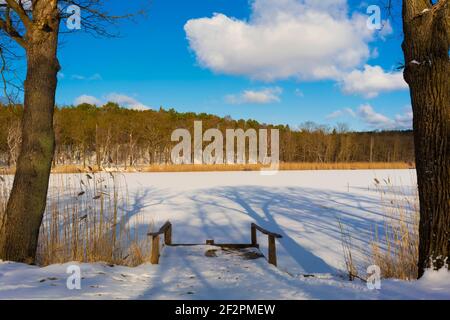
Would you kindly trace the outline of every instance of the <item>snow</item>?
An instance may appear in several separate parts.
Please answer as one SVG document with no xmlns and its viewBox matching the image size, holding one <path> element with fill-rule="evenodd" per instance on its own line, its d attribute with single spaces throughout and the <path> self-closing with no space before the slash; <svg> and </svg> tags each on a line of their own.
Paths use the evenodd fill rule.
<svg viewBox="0 0 450 320">
<path fill-rule="evenodd" d="M 443 270 L 437 272 L 429 270 L 421 280 L 414 282 L 391 280 L 383 280 L 381 290 L 370 290 L 360 281 L 345 281 L 340 277 L 327 274 L 318 274 L 308 277 L 290 275 L 267 263 L 264 258 L 246 260 L 238 255 L 224 251 L 217 247 L 204 245 L 189 247 L 164 247 L 159 265 L 146 264 L 133 268 L 100 264 L 79 264 L 75 262 L 41 268 L 17 263 L 0 263 L 0 299 L 176 299 L 236 299 L 240 300 L 257 299 L 434 299 L 449 299 L 450 282 L 449 271 Z M 67 268 L 74 264 L 80 266 L 82 279 L 80 290 L 68 290 L 66 284 Z M 217 257 L 206 257 L 204 253 L 209 250 L 217 250 Z"/>
<path fill-rule="evenodd" d="M 145 264 L 135 268 L 117 266 L 111 267 L 104 264 L 79 264 L 75 262 L 42 268 L 7 262 L 0 263 L 0 299 L 24 298 L 29 299 L 47 298 L 56 299 L 144 299 L 450 299 L 450 273 L 446 270 L 428 271 L 420 281 L 381 280 L 381 290 L 369 290 L 364 282 L 358 280 L 350 282 L 344 278 L 344 265 L 338 219 L 352 236 L 355 263 L 361 268 L 367 265 L 366 255 L 369 251 L 374 228 L 385 221 L 386 203 L 380 201 L 380 193 L 373 180 L 389 181 L 393 188 L 385 188 L 387 198 L 392 189 L 399 190 L 407 197 L 415 193 L 415 170 L 354 170 L 349 171 L 283 171 L 273 176 L 264 176 L 256 172 L 135 173 L 125 174 L 130 200 L 129 215 L 143 215 L 145 219 L 140 223 L 153 223 L 158 227 L 169 219 L 173 224 L 173 243 L 205 243 L 205 239 L 214 239 L 216 243 L 249 243 L 251 221 L 284 237 L 277 241 L 278 268 L 268 264 L 264 258 L 247 260 L 237 253 L 231 253 L 212 246 L 163 247 L 159 265 Z M 66 289 L 67 267 L 73 264 L 81 266 L 82 290 Z M 257 234 L 262 252 L 266 255 L 266 236 Z M 207 250 L 215 250 L 217 257 L 205 257 Z M 79 179 L 81 175 L 73 175 L 74 179 Z M 142 224 L 142 233 L 147 229 Z"/>
<path fill-rule="evenodd" d="M 381 196 L 374 183 L 374 177 L 381 181 L 390 179 L 391 183 L 400 187 L 403 193 L 412 194 L 415 183 L 415 170 L 362 170 L 355 171 L 283 171 L 274 176 L 263 176 L 256 172 L 177 173 L 131 174 L 126 176 L 131 199 L 132 213 L 144 213 L 147 221 L 159 226 L 169 219 L 173 225 L 173 242 L 178 243 L 205 243 L 205 239 L 213 239 L 218 243 L 250 243 L 250 224 L 254 222 L 264 228 L 284 236 L 278 242 L 278 262 L 280 268 L 291 273 L 331 273 L 343 268 L 340 230 L 338 224 L 338 217 L 351 235 L 354 246 L 364 251 L 370 250 L 369 245 L 375 225 L 384 223 L 385 203 L 381 203 Z M 262 249 L 266 249 L 266 238 L 258 234 Z M 355 258 L 359 264 L 364 256 L 356 254 Z"/>
</svg>

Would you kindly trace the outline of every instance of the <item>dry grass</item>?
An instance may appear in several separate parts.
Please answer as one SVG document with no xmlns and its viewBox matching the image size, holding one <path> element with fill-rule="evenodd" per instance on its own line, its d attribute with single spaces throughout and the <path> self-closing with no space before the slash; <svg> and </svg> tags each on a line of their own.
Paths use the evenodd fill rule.
<svg viewBox="0 0 450 320">
<path fill-rule="evenodd" d="M 75 173 L 80 173 L 84 172 L 85 173 L 97 173 L 103 171 L 96 166 L 87 166 L 84 168 L 80 165 L 61 165 L 52 168 L 52 173 L 64 174 Z"/>
<path fill-rule="evenodd" d="M 350 233 L 346 230 L 344 226 L 338 218 L 338 223 L 341 236 L 341 244 L 343 252 L 345 266 L 348 278 L 348 280 L 352 281 L 356 278 L 359 278 L 358 274 L 358 270 L 355 264 L 353 259 L 352 250 L 353 246 Z"/>
<path fill-rule="evenodd" d="M 145 221 L 143 214 L 131 214 L 129 210 L 126 183 L 120 174 L 98 174 L 91 172 L 86 174 L 81 174 L 77 177 L 65 175 L 56 175 L 52 177 L 52 186 L 49 190 L 47 207 L 41 227 L 36 260 L 38 264 L 43 266 L 56 263 L 63 263 L 71 261 L 90 262 L 102 262 L 121 265 L 134 266 L 150 261 L 151 240 L 145 233 L 152 231 L 153 225 Z M 7 185 L 11 179 L 2 178 L 0 189 L 0 221 L 5 207 L 10 186 Z"/>
<path fill-rule="evenodd" d="M 418 272 L 417 264 L 418 260 L 418 256 L 419 236 L 418 232 L 419 224 L 419 204 L 417 192 L 412 198 L 406 192 L 394 188 L 389 181 L 385 181 L 383 187 L 377 179 L 376 183 L 379 189 L 381 196 L 381 200 L 385 209 L 385 220 L 380 232 L 377 225 L 374 232 L 374 239 L 371 244 L 372 250 L 372 264 L 379 265 L 383 278 L 394 278 L 408 280 L 416 279 Z"/>
<path fill-rule="evenodd" d="M 279 168 L 281 170 L 341 170 L 374 169 L 405 169 L 414 168 L 413 164 L 401 162 L 389 163 L 374 163 L 357 162 L 353 163 L 280 163 Z M 254 165 L 248 164 L 233 164 L 231 165 L 225 164 L 219 165 L 155 165 L 139 168 L 138 171 L 149 172 L 187 172 L 210 171 L 258 171 L 265 166 L 259 164 Z"/>
<path fill-rule="evenodd" d="M 238 164 L 196 165 L 192 164 L 186 165 L 178 165 L 166 164 L 156 165 L 129 167 L 126 169 L 122 167 L 107 169 L 105 171 L 116 172 L 197 172 L 220 171 L 258 171 L 265 166 L 259 164 Z M 413 163 L 401 162 L 364 162 L 318 163 L 297 163 L 280 163 L 279 170 L 350 170 L 373 169 L 412 169 L 415 167 Z M 52 173 L 64 173 L 97 172 L 104 171 L 96 166 L 88 166 L 84 168 L 80 165 L 65 165 L 63 166 L 57 166 L 52 169 Z M 4 174 L 14 174 L 15 168 L 3 168 Z"/>
<path fill-rule="evenodd" d="M 414 164 L 405 162 L 342 162 L 340 163 L 284 163 L 280 164 L 280 169 L 283 170 L 352 170 L 375 169 L 411 169 L 415 168 Z"/>
<path fill-rule="evenodd" d="M 375 265 L 380 267 L 382 277 L 409 280 L 417 279 L 418 271 L 417 265 L 418 259 L 419 233 L 418 235 L 419 221 L 419 203 L 417 190 L 411 196 L 411 191 L 406 191 L 401 188 L 394 187 L 389 180 L 380 181 L 375 178 L 375 184 L 380 195 L 380 202 L 383 209 L 384 220 L 381 226 L 378 225 L 374 226 L 373 238 L 370 242 L 370 250 L 366 251 L 360 248 L 355 248 L 352 242 L 351 235 L 338 218 L 338 224 L 341 236 L 341 244 L 343 252 L 343 258 L 345 265 L 346 274 L 350 280 L 358 278 L 364 281 L 366 280 L 357 273 L 359 269 L 364 272 L 362 266 L 356 266 L 353 255 L 354 252 L 362 252 L 366 266 Z"/>
</svg>

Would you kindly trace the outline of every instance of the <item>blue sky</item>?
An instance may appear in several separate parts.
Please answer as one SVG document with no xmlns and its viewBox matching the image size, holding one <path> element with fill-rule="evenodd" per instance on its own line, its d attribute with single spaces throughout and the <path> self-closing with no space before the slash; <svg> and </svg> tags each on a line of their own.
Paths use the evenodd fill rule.
<svg viewBox="0 0 450 320">
<path fill-rule="evenodd" d="M 394 69 L 402 62 L 401 31 L 397 23 L 384 24 L 384 29 L 370 31 L 365 22 L 369 16 L 366 12 L 368 5 L 356 1 L 328 0 L 319 2 L 310 0 L 198 0 L 194 1 L 176 0 L 153 0 L 148 7 L 147 16 L 120 22 L 117 28 L 121 33 L 120 38 L 97 38 L 80 31 L 63 36 L 59 57 L 62 68 L 57 91 L 57 104 L 91 101 L 100 104 L 112 99 L 131 108 L 174 108 L 179 111 L 205 112 L 237 118 L 252 118 L 262 122 L 288 124 L 294 127 L 307 120 L 332 126 L 343 121 L 356 130 L 408 128 L 411 122 L 410 101 L 408 90 L 399 73 Z M 112 0 L 107 3 L 111 12 L 132 11 L 138 7 L 139 1 L 127 2 Z"/>
</svg>

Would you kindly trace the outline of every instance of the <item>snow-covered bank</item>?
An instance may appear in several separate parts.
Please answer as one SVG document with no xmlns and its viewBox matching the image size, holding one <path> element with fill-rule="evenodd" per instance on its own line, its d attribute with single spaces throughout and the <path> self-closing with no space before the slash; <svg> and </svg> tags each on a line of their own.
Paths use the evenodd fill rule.
<svg viewBox="0 0 450 320">
<path fill-rule="evenodd" d="M 383 280 L 381 290 L 370 291 L 361 281 L 350 282 L 343 279 L 344 265 L 338 219 L 352 236 L 355 263 L 364 271 L 375 226 L 384 223 L 388 201 L 382 202 L 379 188 L 384 188 L 384 180 L 390 185 L 383 197 L 388 200 L 393 190 L 399 190 L 407 198 L 415 193 L 415 170 L 356 170 L 351 171 L 283 171 L 273 176 L 264 176 L 256 172 L 139 173 L 123 175 L 127 182 L 129 199 L 128 218 L 130 223 L 138 213 L 143 232 L 147 231 L 147 223 L 153 223 L 158 227 L 168 219 L 173 223 L 173 242 L 178 243 L 204 243 L 206 239 L 214 239 L 216 243 L 242 243 L 250 241 L 250 223 L 255 222 L 265 228 L 284 235 L 277 243 L 279 269 L 270 266 L 263 259 L 243 260 L 233 255 L 220 254 L 214 258 L 204 257 L 205 247 L 179 248 L 164 248 L 159 266 L 145 265 L 136 268 L 110 267 L 100 264 L 82 264 L 82 291 L 69 291 L 65 287 L 67 265 L 54 265 L 44 268 L 5 263 L 0 264 L 0 298 L 69 298 L 218 299 L 262 299 L 266 298 L 293 299 L 398 299 L 450 299 L 450 277 L 447 271 L 429 273 L 422 280 L 410 282 L 390 280 Z M 259 235 L 262 251 L 266 252 L 266 238 Z M 74 179 L 85 179 L 85 174 L 71 175 Z M 321 274 L 315 277 L 304 277 L 305 274 Z M 380 183 L 376 188 L 375 177 Z"/>
<path fill-rule="evenodd" d="M 82 277 L 80 290 L 68 290 L 66 284 L 68 275 L 65 270 L 74 263 L 60 265 L 53 265 L 43 268 L 14 263 L 0 263 L 0 299 L 450 299 L 450 272 L 443 270 L 439 272 L 427 272 L 423 279 L 413 282 L 386 280 L 382 281 L 380 290 L 370 290 L 360 281 L 350 282 L 328 274 L 322 274 L 311 277 L 292 276 L 270 265 L 262 258 L 254 260 L 247 260 L 214 247 L 206 246 L 197 247 L 175 247 L 165 248 L 159 265 L 144 265 L 134 268 L 116 266 L 112 267 L 104 264 L 80 264 Z M 217 249 L 217 257 L 205 257 L 205 251 Z"/>
</svg>

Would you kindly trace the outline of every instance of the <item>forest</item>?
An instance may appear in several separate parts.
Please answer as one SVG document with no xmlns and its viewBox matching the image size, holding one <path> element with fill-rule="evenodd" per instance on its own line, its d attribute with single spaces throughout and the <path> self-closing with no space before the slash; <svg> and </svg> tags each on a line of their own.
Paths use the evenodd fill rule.
<svg viewBox="0 0 450 320">
<path fill-rule="evenodd" d="M 204 129 L 217 128 L 224 133 L 225 129 L 240 128 L 245 130 L 249 129 L 274 128 L 280 131 L 280 161 L 292 163 L 299 162 L 333 163 L 344 162 L 397 162 L 414 163 L 414 148 L 412 131 L 389 131 L 355 132 L 350 130 L 346 124 L 339 124 L 333 127 L 308 122 L 302 123 L 296 129 L 285 125 L 279 125 L 260 123 L 255 120 L 235 120 L 228 116 L 224 117 L 203 113 L 181 113 L 173 109 L 145 110 L 135 110 L 124 108 L 115 103 L 110 102 L 101 107 L 88 104 L 81 104 L 77 106 L 59 106 L 55 108 L 54 125 L 56 140 L 56 147 L 53 162 L 53 166 L 68 165 L 96 166 L 97 168 L 118 167 L 129 167 L 156 164 L 170 164 L 171 149 L 177 143 L 171 141 L 171 132 L 178 128 L 192 129 L 195 120 L 202 120 Z M 5 167 L 15 166 L 21 140 L 21 125 L 20 121 L 23 110 L 23 105 L 0 105 L 0 166 Z"/>
</svg>

